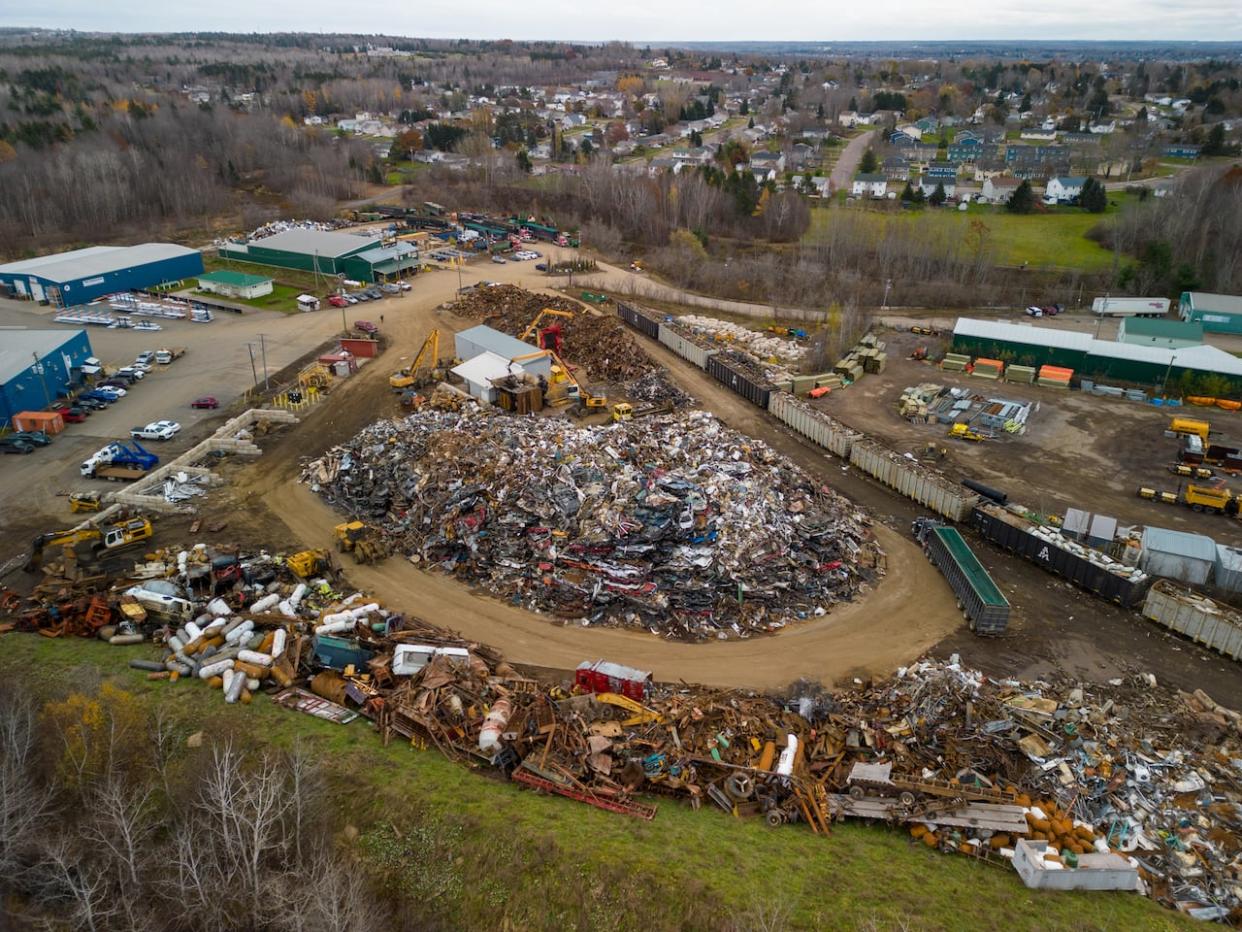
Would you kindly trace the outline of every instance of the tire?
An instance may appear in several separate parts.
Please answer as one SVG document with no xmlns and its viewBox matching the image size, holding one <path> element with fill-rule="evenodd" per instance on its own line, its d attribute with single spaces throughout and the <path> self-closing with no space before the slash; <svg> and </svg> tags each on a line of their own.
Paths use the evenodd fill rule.
<svg viewBox="0 0 1242 932">
<path fill-rule="evenodd" d="M 1193 511 L 1200 513 L 1203 511 L 1203 506 L 1199 504 L 1195 504 L 1191 506 Z"/>
<path fill-rule="evenodd" d="M 865 791 L 862 786 L 852 785 L 848 789 L 848 795 L 854 799 L 860 799 L 864 797 Z"/>
<path fill-rule="evenodd" d="M 904 791 L 899 795 L 898 800 L 903 807 L 910 808 L 914 806 L 916 800 L 914 794 L 909 791 Z"/>
<path fill-rule="evenodd" d="M 779 827 L 783 824 L 785 820 L 783 815 L 779 809 L 774 809 L 765 814 L 765 821 L 768 826 L 773 827 Z"/>
</svg>

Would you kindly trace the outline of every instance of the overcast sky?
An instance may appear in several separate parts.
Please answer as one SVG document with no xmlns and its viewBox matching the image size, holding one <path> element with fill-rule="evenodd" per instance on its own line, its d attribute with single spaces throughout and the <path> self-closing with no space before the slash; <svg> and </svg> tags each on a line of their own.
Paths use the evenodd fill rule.
<svg viewBox="0 0 1242 932">
<path fill-rule="evenodd" d="M 0 3 L 0 26 L 37 26 L 99 31 L 299 31 L 365 33 L 434 37 L 656 41 L 768 40 L 1073 39 L 1242 40 L 1242 0 L 1126 0 L 957 0 L 937 6 L 922 0 L 817 3 L 806 0 L 716 0 L 708 4 L 672 0 L 627 0 L 618 3 L 593 0 L 476 0 L 472 3 L 432 0 L 214 0 L 193 4 L 154 0 L 6 0 Z"/>
</svg>

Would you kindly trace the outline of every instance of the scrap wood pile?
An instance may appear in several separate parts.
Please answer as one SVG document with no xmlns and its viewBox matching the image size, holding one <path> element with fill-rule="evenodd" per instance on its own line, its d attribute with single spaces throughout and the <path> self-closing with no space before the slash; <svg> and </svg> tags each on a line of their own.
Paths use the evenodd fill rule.
<svg viewBox="0 0 1242 932">
<path fill-rule="evenodd" d="M 232 553 L 199 546 L 155 552 L 91 594 L 103 625 L 77 630 L 123 643 L 159 644 L 157 659 L 130 661 L 153 679 L 193 681 L 238 704 L 262 698 L 340 724 L 361 716 L 373 720 L 386 741 L 402 738 L 477 766 L 493 767 L 516 782 L 634 817 L 653 818 L 660 795 L 778 824 L 799 823 L 826 834 L 833 820 L 855 817 L 904 825 L 920 845 L 1002 863 L 1033 841 L 1049 846 L 1038 856 L 1048 872 L 1091 872 L 1098 857 L 1118 866 L 1109 875 L 1199 919 L 1242 919 L 1242 715 L 1218 705 L 1202 691 L 1178 693 L 1141 674 L 1101 685 L 993 680 L 951 661 L 922 661 L 886 679 L 833 694 L 800 682 L 782 696 L 651 682 L 649 674 L 602 662 L 581 664 L 572 682 L 542 683 L 509 665 L 498 652 L 395 610 L 345 586 L 326 561 L 309 568 L 299 555 Z M 26 596 L 0 592 L 0 624 L 40 629 L 61 623 L 53 609 L 74 593 L 71 584 Z"/>
<path fill-rule="evenodd" d="M 619 384 L 638 378 L 658 368 L 616 317 L 591 314 L 576 301 L 531 292 L 513 285 L 499 285 L 472 291 L 461 298 L 451 307 L 457 314 L 481 319 L 485 325 L 513 336 L 520 336 L 544 308 L 573 312 L 573 318 L 557 318 L 546 321 L 560 327 L 563 340 L 561 355 L 568 363 L 585 367 L 591 378 Z"/>
<path fill-rule="evenodd" d="M 827 613 L 837 603 L 851 601 L 877 574 L 877 544 L 864 516 L 845 499 L 817 483 L 763 444 L 727 428 L 708 413 L 695 412 L 598 427 L 576 427 L 476 410 L 466 413 L 424 410 L 401 420 L 378 422 L 304 467 L 301 478 L 336 508 L 367 519 L 413 560 L 452 573 L 518 605 L 579 623 L 641 627 L 666 637 L 690 640 L 747 636 Z"/>
</svg>

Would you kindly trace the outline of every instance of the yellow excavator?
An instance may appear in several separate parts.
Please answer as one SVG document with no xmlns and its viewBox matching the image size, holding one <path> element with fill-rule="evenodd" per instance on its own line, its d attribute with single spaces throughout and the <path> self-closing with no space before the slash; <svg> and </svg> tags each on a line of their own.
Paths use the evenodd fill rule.
<svg viewBox="0 0 1242 932">
<path fill-rule="evenodd" d="M 70 552 L 80 561 L 82 545 L 88 545 L 90 557 L 96 558 L 138 545 L 152 537 L 154 532 L 150 521 L 144 517 L 140 517 L 107 524 L 101 528 L 93 526 L 41 534 L 34 539 L 30 556 L 26 566 L 28 572 L 37 571 L 42 565 L 44 554 L 49 547 L 57 547 Z"/>
<path fill-rule="evenodd" d="M 567 319 L 573 319 L 575 313 L 544 307 L 520 335 L 519 339 L 524 342 L 537 332 L 540 324 L 547 317 L 557 317 Z M 561 349 L 561 331 L 559 325 L 547 328 L 546 331 L 539 331 L 538 345 L 540 349 L 550 350 L 559 353 Z"/>
<path fill-rule="evenodd" d="M 595 701 L 611 705 L 630 713 L 629 717 L 622 720 L 620 724 L 624 727 L 630 727 L 650 723 L 662 723 L 666 721 L 665 717 L 660 713 L 650 709 L 623 695 L 614 693 L 597 693 L 593 695 Z"/>
<path fill-rule="evenodd" d="M 440 381 L 443 377 L 443 373 L 438 371 L 439 357 L 440 331 L 434 328 L 428 335 L 410 366 L 394 373 L 390 378 L 390 387 L 395 391 L 401 391 L 413 387 L 419 387 L 429 381 Z M 429 371 L 420 373 L 425 367 Z"/>
<path fill-rule="evenodd" d="M 334 529 L 338 551 L 352 553 L 356 563 L 363 564 L 380 562 L 389 555 L 389 548 L 376 528 L 356 520 L 336 525 Z"/>
</svg>

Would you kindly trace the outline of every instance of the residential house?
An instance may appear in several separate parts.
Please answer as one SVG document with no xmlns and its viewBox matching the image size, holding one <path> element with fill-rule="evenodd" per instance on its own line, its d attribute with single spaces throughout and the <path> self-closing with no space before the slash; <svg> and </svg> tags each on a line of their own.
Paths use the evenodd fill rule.
<svg viewBox="0 0 1242 932">
<path fill-rule="evenodd" d="M 911 147 L 918 144 L 921 140 L 921 135 L 916 135 L 909 133 L 904 130 L 897 130 L 889 135 L 888 140 L 889 144 L 899 147 Z"/>
<path fill-rule="evenodd" d="M 987 159 L 981 159 L 972 166 L 973 178 L 975 182 L 983 182 L 990 178 L 1005 176 L 1009 174 L 1009 169 L 1005 162 L 997 157 Z"/>
<path fill-rule="evenodd" d="M 925 196 L 929 196 L 936 190 L 937 186 L 942 185 L 946 196 L 951 198 L 955 197 L 957 189 L 955 178 L 935 177 L 931 177 L 927 175 L 923 175 L 919 180 L 919 186 Z"/>
<path fill-rule="evenodd" d="M 855 196 L 869 196 L 880 199 L 886 195 L 888 181 L 883 174 L 859 174 L 853 179 L 851 193 Z"/>
<path fill-rule="evenodd" d="M 831 196 L 831 181 L 829 177 L 825 176 L 811 176 L 810 181 L 816 192 L 813 196 L 823 198 L 827 198 Z"/>
<path fill-rule="evenodd" d="M 1100 136 L 1089 133 L 1077 132 L 1075 133 L 1065 133 L 1061 134 L 1061 143 L 1073 146 L 1086 146 L 1099 147 L 1100 143 Z"/>
<path fill-rule="evenodd" d="M 1094 123 L 1090 125 L 1089 130 L 1092 134 L 1102 135 L 1106 135 L 1114 133 L 1117 127 L 1117 122 L 1115 120 L 1105 123 Z"/>
<path fill-rule="evenodd" d="M 939 121 L 934 117 L 928 116 L 920 119 L 914 122 L 914 126 L 918 128 L 923 134 L 934 133 L 939 129 Z"/>
<path fill-rule="evenodd" d="M 1055 142 L 1057 138 L 1057 132 L 1055 129 L 1051 130 L 1046 130 L 1042 129 L 1030 129 L 1021 131 L 1020 136 L 1022 140 L 1037 142 Z"/>
<path fill-rule="evenodd" d="M 1058 203 L 1063 204 L 1070 203 L 1078 198 L 1081 194 L 1086 181 L 1086 177 L 1078 176 L 1056 176 L 1049 178 L 1045 190 L 1044 199 L 1045 203 Z"/>
<path fill-rule="evenodd" d="M 985 202 L 993 204 L 1006 204 L 1020 183 L 1017 178 L 1003 176 L 996 176 L 985 179 L 979 199 Z"/>
<path fill-rule="evenodd" d="M 845 128 L 852 128 L 858 125 L 858 112 L 851 110 L 840 111 L 837 117 L 838 124 Z"/>
<path fill-rule="evenodd" d="M 905 124 L 897 127 L 895 132 L 906 135 L 916 140 L 922 140 L 923 131 L 917 125 L 911 124 Z"/>
<path fill-rule="evenodd" d="M 752 169 L 774 170 L 777 174 L 784 173 L 786 166 L 786 160 L 783 153 L 763 152 L 752 152 L 750 163 Z"/>
<path fill-rule="evenodd" d="M 711 150 L 704 146 L 675 149 L 672 153 L 672 157 L 679 162 L 687 164 L 698 165 L 702 165 L 709 164 L 712 160 L 713 155 Z"/>
<path fill-rule="evenodd" d="M 908 180 L 910 173 L 910 161 L 904 156 L 891 156 L 884 159 L 882 166 L 882 172 L 889 181 L 903 181 Z"/>
<path fill-rule="evenodd" d="M 559 121 L 561 126 L 565 129 L 570 129 L 582 126 L 586 124 L 587 120 L 583 114 L 577 113 L 566 113 Z"/>
<path fill-rule="evenodd" d="M 802 143 L 797 143 L 791 147 L 788 161 L 791 168 L 796 167 L 803 167 L 807 165 L 818 161 L 816 149 L 812 146 Z"/>
<path fill-rule="evenodd" d="M 932 161 L 928 165 L 925 171 L 925 176 L 933 178 L 952 179 L 956 178 L 957 171 L 957 167 L 954 163 L 947 161 Z"/>
</svg>

